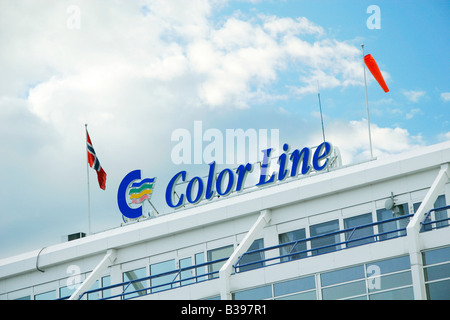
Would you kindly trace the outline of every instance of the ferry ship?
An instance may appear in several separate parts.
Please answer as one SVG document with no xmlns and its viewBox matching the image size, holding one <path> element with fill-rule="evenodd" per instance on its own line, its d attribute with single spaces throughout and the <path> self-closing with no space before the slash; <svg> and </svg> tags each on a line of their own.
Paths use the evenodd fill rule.
<svg viewBox="0 0 450 320">
<path fill-rule="evenodd" d="M 299 300 L 435 300 L 450 299 L 450 230 L 449 226 L 450 176 L 450 140 L 439 144 L 418 148 L 405 153 L 345 166 L 329 164 L 324 170 L 318 170 L 208 200 L 191 203 L 155 218 L 133 220 L 119 227 L 86 236 L 80 233 L 69 236 L 68 241 L 0 260 L 0 300 Z"/>
</svg>

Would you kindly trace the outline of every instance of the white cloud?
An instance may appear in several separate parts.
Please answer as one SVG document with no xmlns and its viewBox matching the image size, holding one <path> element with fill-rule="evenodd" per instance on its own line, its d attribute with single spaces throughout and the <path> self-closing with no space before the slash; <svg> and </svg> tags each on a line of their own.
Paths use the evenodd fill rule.
<svg viewBox="0 0 450 320">
<path fill-rule="evenodd" d="M 345 87 L 351 85 L 362 85 L 363 73 L 363 69 L 359 60 L 360 51 L 357 48 L 346 43 L 328 39 L 322 40 L 312 43 L 308 42 L 296 37 L 287 37 L 284 43 L 285 49 L 292 60 L 302 63 L 304 68 L 303 74 L 300 78 L 304 85 L 300 87 L 295 88 L 295 92 L 301 95 L 309 93 L 316 93 L 318 85 L 323 88 Z"/>
<path fill-rule="evenodd" d="M 81 10 L 81 26 L 79 30 L 69 30 L 66 26 L 67 15 L 66 6 L 62 3 L 47 7 L 32 5 L 33 13 L 28 13 L 29 7 L 6 1 L 3 12 L 9 11 L 9 16 L 2 15 L 3 23 L 9 25 L 8 34 L 16 34 L 15 38 L 2 35 L 1 46 L 11 48 L 2 54 L 8 71 L 0 79 L 6 94 L 26 90 L 31 83 L 33 97 L 32 110 L 48 119 L 50 114 L 57 110 L 58 114 L 67 112 L 68 105 L 53 100 L 60 98 L 70 100 L 92 90 L 98 100 L 102 94 L 118 94 L 124 82 L 133 81 L 150 84 L 157 80 L 176 90 L 182 85 L 190 95 L 182 101 L 212 107 L 246 107 L 255 94 L 271 99 L 264 87 L 277 80 L 278 72 L 286 69 L 290 62 L 299 63 L 301 86 L 296 86 L 294 91 L 300 94 L 314 92 L 318 81 L 323 88 L 361 84 L 361 70 L 358 49 L 343 42 L 327 39 L 306 41 L 301 39 L 302 35 L 324 36 L 324 29 L 303 17 L 295 19 L 261 15 L 258 19 L 245 20 L 236 16 L 228 18 L 220 25 L 214 25 L 209 19 L 214 7 L 222 4 L 212 1 L 198 0 L 194 3 L 182 1 L 142 1 L 143 11 L 136 3 L 120 2 L 106 10 L 97 2 L 83 1 L 78 4 Z M 51 93 L 51 86 L 59 86 L 59 97 L 50 94 L 46 99 L 44 93 Z M 30 19 L 17 20 L 14 16 L 25 13 Z M 95 105 L 90 104 L 87 112 L 97 112 Z M 27 50 L 25 55 L 21 44 L 26 44 Z M 54 120 L 62 120 L 52 113 Z M 189 79 L 189 84 L 180 80 Z"/>
<path fill-rule="evenodd" d="M 0 119 L 3 125 L 0 132 L 3 143 L 1 152 L 12 157 L 0 161 L 1 176 L 13 177 L 11 184 L 0 189 L 2 200 L 13 197 L 15 201 L 4 201 L 6 211 L 17 212 L 17 216 L 27 216 L 29 226 L 45 220 L 52 224 L 58 223 L 57 237 L 83 225 L 81 216 L 85 210 L 85 184 L 86 164 L 84 124 L 88 122 L 92 139 L 100 160 L 108 174 L 107 191 L 91 197 L 98 221 L 109 221 L 118 218 L 114 190 L 125 170 L 138 168 L 164 173 L 170 170 L 167 163 L 170 152 L 170 132 L 176 128 L 185 127 L 195 119 L 219 119 L 230 108 L 249 108 L 253 101 L 261 102 L 286 100 L 287 93 L 270 90 L 279 80 L 280 72 L 293 70 L 300 75 L 297 83 L 292 84 L 293 91 L 301 95 L 316 91 L 318 81 L 322 89 L 362 85 L 362 69 L 359 49 L 345 42 L 327 39 L 323 28 L 303 16 L 295 19 L 272 16 L 260 16 L 247 19 L 238 15 L 212 20 L 216 9 L 224 6 L 227 2 L 199 0 L 119 1 L 106 5 L 103 1 L 81 0 L 75 3 L 81 10 L 80 30 L 67 28 L 69 2 L 59 1 L 43 4 L 36 1 L 5 0 L 0 3 L 0 47 L 8 50 L 0 50 Z M 335 134 L 337 144 L 344 144 L 347 138 L 357 139 L 355 149 L 343 149 L 349 161 L 365 150 L 365 140 L 358 135 L 363 129 L 357 123 L 329 130 Z M 30 199 L 19 209 L 10 189 L 18 189 L 24 176 L 28 180 Z M 249 121 L 259 122 L 257 109 L 246 119 L 236 119 L 242 123 Z M 285 117 L 289 111 L 280 106 L 272 116 Z M 10 225 L 3 225 L 0 233 L 5 238 Z M 397 140 L 406 134 L 402 131 L 392 131 Z M 263 122 L 272 124 L 267 115 Z M 375 128 L 374 139 L 380 134 Z"/>
<path fill-rule="evenodd" d="M 417 114 L 421 112 L 421 109 L 417 108 L 414 108 L 410 109 L 408 113 L 406 115 L 406 119 L 411 119 Z"/>
<path fill-rule="evenodd" d="M 438 140 L 441 141 L 445 141 L 450 140 L 450 131 L 448 132 L 439 134 L 438 136 Z"/>
<path fill-rule="evenodd" d="M 441 93 L 441 96 L 440 94 L 442 100 L 446 102 L 450 101 L 450 92 L 443 92 L 445 93 Z"/>
<path fill-rule="evenodd" d="M 284 36 L 288 35 L 290 36 L 302 34 L 315 34 L 320 36 L 324 34 L 323 28 L 313 23 L 305 17 L 300 17 L 295 20 L 291 18 L 280 18 L 276 16 L 269 16 L 261 15 L 260 18 L 264 21 L 263 28 L 266 30 L 273 36 Z"/>
<path fill-rule="evenodd" d="M 161 148 L 161 142 L 154 135 L 170 136 L 170 131 L 202 114 L 206 118 L 210 109 L 246 108 L 253 102 L 261 102 L 286 100 L 288 93 L 275 93 L 267 88 L 279 80 L 280 72 L 294 68 L 299 75 L 299 83 L 291 85 L 291 91 L 300 95 L 316 92 L 318 83 L 323 88 L 347 87 L 353 85 L 362 85 L 362 70 L 359 49 L 348 43 L 327 38 L 323 28 L 304 17 L 292 18 L 262 15 L 246 19 L 239 15 L 224 18 L 218 23 L 210 19 L 216 8 L 223 6 L 225 2 L 200 0 L 193 2 L 160 0 L 135 2 L 120 1 L 106 8 L 99 1 L 81 1 L 77 3 L 81 10 L 80 29 L 70 30 L 66 25 L 68 17 L 66 2 L 58 2 L 44 7 L 34 2 L 4 1 L 0 13 L 0 47 L 9 49 L 0 51 L 3 71 L 0 75 L 0 96 L 21 98 L 22 111 L 54 132 L 67 154 L 83 135 L 84 124 L 88 123 L 96 132 L 95 141 L 113 141 L 116 149 L 124 147 L 142 149 L 129 142 L 138 137 L 151 137 L 142 152 L 149 154 L 152 148 Z M 126 155 L 112 156 L 119 163 Z M 113 154 L 112 147 L 104 151 Z"/>
<path fill-rule="evenodd" d="M 329 121 L 326 126 L 325 131 L 326 138 L 341 151 L 343 165 L 370 159 L 370 148 L 367 121 L 364 119 L 359 121 L 353 121 L 347 122 L 339 120 Z M 373 152 L 374 157 L 381 158 L 391 155 L 407 151 L 422 145 L 421 137 L 412 137 L 407 130 L 398 127 L 394 128 L 379 127 L 378 125 L 371 123 L 371 132 Z M 318 135 L 310 136 L 310 141 L 308 145 L 317 145 L 317 141 L 321 141 L 322 137 Z"/>
<path fill-rule="evenodd" d="M 410 101 L 416 103 L 420 100 L 419 99 L 425 96 L 425 91 L 417 91 L 413 90 L 405 91 L 404 89 L 403 93 L 406 98 Z"/>
</svg>

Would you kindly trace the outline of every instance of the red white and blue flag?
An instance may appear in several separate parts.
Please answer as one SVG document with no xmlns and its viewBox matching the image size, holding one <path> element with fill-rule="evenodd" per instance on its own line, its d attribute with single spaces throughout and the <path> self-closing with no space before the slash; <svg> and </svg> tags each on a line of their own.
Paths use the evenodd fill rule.
<svg viewBox="0 0 450 320">
<path fill-rule="evenodd" d="M 101 166 L 97 156 L 96 155 L 94 148 L 87 130 L 86 128 L 87 140 L 87 141 L 88 162 L 91 168 L 92 168 L 97 172 L 97 176 L 100 188 L 104 190 L 105 190 L 106 186 L 106 179 L 107 175 L 106 173 Z"/>
</svg>

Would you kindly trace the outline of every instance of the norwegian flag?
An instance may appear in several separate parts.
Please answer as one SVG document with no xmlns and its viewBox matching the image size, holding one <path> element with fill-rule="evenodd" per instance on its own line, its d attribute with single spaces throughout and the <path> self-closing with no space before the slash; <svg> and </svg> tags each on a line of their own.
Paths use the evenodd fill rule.
<svg viewBox="0 0 450 320">
<path fill-rule="evenodd" d="M 100 188 L 104 190 L 105 190 L 106 186 L 106 179 L 107 175 L 106 173 L 101 166 L 94 149 L 89 135 L 87 130 L 86 128 L 87 140 L 87 141 L 88 162 L 91 168 L 92 168 L 97 171 L 97 176 Z"/>
</svg>

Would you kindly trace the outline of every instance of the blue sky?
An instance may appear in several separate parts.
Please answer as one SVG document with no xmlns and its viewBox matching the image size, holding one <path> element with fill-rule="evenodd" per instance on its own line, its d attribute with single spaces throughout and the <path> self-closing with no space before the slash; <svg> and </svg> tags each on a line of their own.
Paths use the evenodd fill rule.
<svg viewBox="0 0 450 320">
<path fill-rule="evenodd" d="M 170 153 L 176 144 L 170 137 L 179 128 L 193 132 L 194 121 L 202 121 L 204 130 L 216 129 L 225 134 L 227 129 L 279 129 L 280 143 L 287 142 L 293 147 L 314 146 L 322 140 L 317 94 L 319 84 L 327 140 L 340 149 L 344 164 L 367 160 L 369 156 L 361 48 L 360 44 L 365 43 L 365 52 L 374 56 L 391 91 L 385 94 L 368 72 L 368 90 L 371 125 L 375 157 L 380 158 L 450 139 L 449 39 L 446 35 L 450 29 L 450 3 L 446 1 L 391 1 L 333 0 L 325 1 L 205 0 L 117 1 L 107 6 L 104 1 L 49 1 L 44 5 L 35 1 L 7 0 L 0 3 L 0 114 L 1 158 L 0 168 L 1 186 L 0 258 L 58 243 L 63 235 L 87 230 L 86 154 L 84 124 L 89 123 L 89 132 L 99 159 L 108 175 L 106 192 L 97 188 L 95 174 L 90 168 L 92 229 L 96 232 L 121 226 L 122 219 L 116 203 L 117 188 L 124 175 L 133 169 L 142 169 L 145 176 L 158 178 L 152 200 L 161 212 L 170 212 L 164 202 L 165 185 L 176 172 L 185 169 L 194 174 L 207 175 L 207 164 L 175 165 Z M 371 15 L 366 9 L 375 4 L 380 10 L 380 29 L 369 29 L 366 23 Z"/>
<path fill-rule="evenodd" d="M 440 37 L 450 26 L 450 4 L 445 1 L 332 1 L 277 1 L 259 2 L 260 6 L 248 3 L 238 8 L 245 14 L 267 13 L 285 17 L 294 17 L 303 16 L 324 28 L 327 37 L 349 42 L 356 46 L 361 43 L 365 43 L 366 54 L 371 53 L 376 59 L 380 67 L 391 75 L 388 84 L 391 91 L 387 95 L 379 89 L 374 82 L 370 85 L 369 92 L 372 121 L 381 126 L 393 127 L 397 126 L 408 129 L 411 135 L 420 135 L 425 143 L 433 143 L 438 135 L 449 131 L 449 122 L 441 121 L 450 115 L 449 106 L 440 95 L 448 90 L 449 81 L 445 70 L 449 70 L 450 64 L 445 52 L 448 50 L 449 40 Z M 336 118 L 343 116 L 347 119 L 352 112 L 356 118 L 365 116 L 364 101 L 364 93 L 360 87 L 343 90 L 323 90 L 324 111 L 329 117 Z M 381 29 L 368 29 L 365 22 L 371 14 L 366 13 L 367 7 L 373 4 L 379 6 L 381 15 Z M 301 103 L 315 107 L 315 95 L 301 99 Z M 297 82 L 297 72 L 288 75 L 288 81 Z M 295 100 L 291 99 L 288 107 L 295 108 Z M 348 108 L 351 103 L 356 108 Z"/>
</svg>

